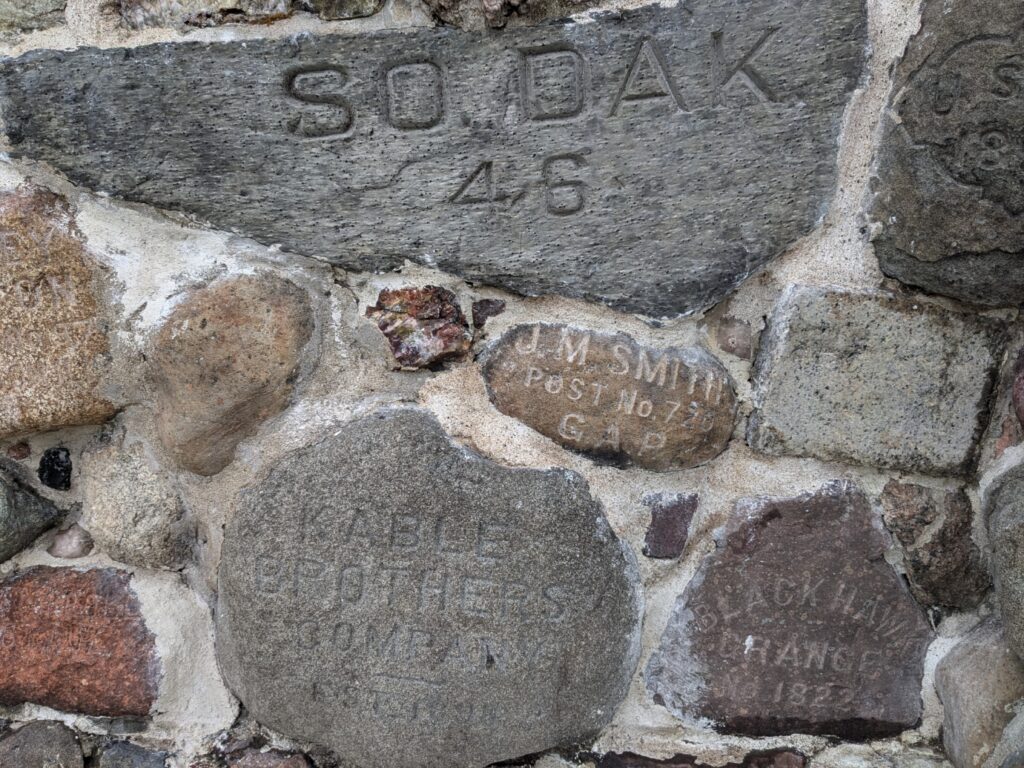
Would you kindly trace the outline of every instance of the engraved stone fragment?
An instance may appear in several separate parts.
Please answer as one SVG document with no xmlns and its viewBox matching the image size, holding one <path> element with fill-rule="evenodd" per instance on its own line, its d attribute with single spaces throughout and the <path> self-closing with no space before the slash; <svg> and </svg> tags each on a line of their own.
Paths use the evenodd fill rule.
<svg viewBox="0 0 1024 768">
<path fill-rule="evenodd" d="M 948 757 L 957 768 L 976 768 L 984 763 L 997 745 L 1004 730 L 1013 718 L 1013 704 L 1024 697 L 1024 667 L 1008 645 L 1001 625 L 996 618 L 991 618 L 977 627 L 948 654 L 942 659 L 936 670 L 935 686 L 944 706 L 943 742 Z"/>
<path fill-rule="evenodd" d="M 321 442 L 287 456 L 244 494 L 227 528 L 219 577 L 217 651 L 228 684 L 259 722 L 290 737 L 329 747 L 345 761 L 368 768 L 474 768 L 577 741 L 606 725 L 626 691 L 637 659 L 639 626 L 636 564 L 611 530 L 582 477 L 564 470 L 542 471 L 504 468 L 453 444 L 432 416 L 412 408 L 378 411 L 337 428 Z"/>
<path fill-rule="evenodd" d="M 754 412 L 748 426 L 747 441 L 753 449 L 774 455 L 806 456 L 934 474 L 966 474 L 975 461 L 977 441 L 985 425 L 989 400 L 1004 346 L 1004 325 L 994 320 L 883 294 L 850 293 L 795 285 L 786 291 L 774 309 L 755 361 Z"/>
<path fill-rule="evenodd" d="M 654 316 L 677 315 L 711 305 L 818 223 L 836 185 L 836 150 L 845 104 L 860 79 L 866 54 L 865 1 L 708 0 L 689 6 L 646 5 L 580 22 L 565 21 L 487 34 L 445 28 L 211 43 L 162 43 L 138 48 L 35 52 L 0 64 L 0 104 L 13 155 L 47 161 L 83 186 L 168 209 L 187 211 L 217 226 L 356 270 L 393 271 L 411 259 L 469 279 L 530 295 L 563 294 Z"/>
<path fill-rule="evenodd" d="M 96 265 L 87 254 L 65 199 L 40 189 L 26 188 L 0 195 L 0 368 L 4 373 L 0 386 L 0 435 L 49 430 L 65 426 L 101 423 L 114 414 L 114 407 L 97 392 L 103 372 L 107 369 L 108 343 L 99 313 L 98 275 Z"/>
<path fill-rule="evenodd" d="M 567 448 L 622 465 L 635 464 L 649 469 L 660 470 L 698 466 L 723 452 L 734 428 L 737 404 L 733 381 L 719 361 L 702 348 L 651 349 L 622 334 L 603 334 L 569 326 L 536 324 L 518 326 L 505 334 L 486 353 L 483 372 L 491 402 L 503 413 L 512 416 Z"/>
<path fill-rule="evenodd" d="M 924 5 L 920 32 L 912 39 L 896 73 L 895 100 L 887 114 L 885 136 L 879 158 L 872 215 L 881 229 L 875 245 L 882 269 L 890 276 L 926 290 L 985 305 L 1020 305 L 1024 299 L 1024 105 L 1024 5 L 996 0 L 965 0 L 956 3 L 928 0 Z"/>
<path fill-rule="evenodd" d="M 659 648 L 646 669 L 647 688 L 656 700 L 686 722 L 706 720 L 719 730 L 757 736 L 799 732 L 862 739 L 891 735 L 915 726 L 921 714 L 921 685 L 924 657 L 933 633 L 923 613 L 883 555 L 890 543 L 862 492 L 851 484 L 836 481 L 814 493 L 788 499 L 750 499 L 739 502 L 729 523 L 716 533 L 717 549 L 708 556 L 676 604 Z"/>
</svg>

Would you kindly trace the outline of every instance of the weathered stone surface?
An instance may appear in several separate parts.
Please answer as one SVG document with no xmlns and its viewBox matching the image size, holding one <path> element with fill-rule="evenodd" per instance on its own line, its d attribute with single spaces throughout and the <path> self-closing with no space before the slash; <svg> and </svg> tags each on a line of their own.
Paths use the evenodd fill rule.
<svg viewBox="0 0 1024 768">
<path fill-rule="evenodd" d="M 137 598 L 129 585 L 130 573 L 112 569 L 75 570 L 70 568 L 33 567 L 12 576 L 0 583 L 0 704 L 13 705 L 30 702 L 72 712 L 109 716 L 146 716 L 156 697 L 159 673 L 154 637 L 144 624 Z"/>
<path fill-rule="evenodd" d="M 881 228 L 875 247 L 883 270 L 891 276 L 927 290 L 986 305 L 1020 305 L 1024 291 L 1024 163 L 1024 133 L 1019 129 L 1024 115 L 1024 69 L 1020 56 L 1024 6 L 999 0 L 972 0 L 952 4 L 936 0 L 924 4 L 921 30 L 911 41 L 896 71 L 895 103 L 890 104 L 875 185 L 876 196 L 872 216 Z"/>
<path fill-rule="evenodd" d="M 568 471 L 507 469 L 453 445 L 432 416 L 414 409 L 384 410 L 348 423 L 320 443 L 286 457 L 245 494 L 226 531 L 219 577 L 218 654 L 228 684 L 259 722 L 289 736 L 332 748 L 345 760 L 367 768 L 479 766 L 573 742 L 607 724 L 625 692 L 638 657 L 637 566 L 615 537 L 581 477 Z"/>
<path fill-rule="evenodd" d="M 889 542 L 863 494 L 850 483 L 836 482 L 813 493 L 789 499 L 752 499 L 738 502 L 732 521 L 716 535 L 718 549 L 708 556 L 678 601 L 659 646 L 646 671 L 648 689 L 656 700 L 686 722 L 705 719 L 721 730 L 758 736 L 796 732 L 836 735 L 856 739 L 894 734 L 917 724 L 921 711 L 921 686 L 924 656 L 933 633 L 922 612 L 883 555 Z"/>
<path fill-rule="evenodd" d="M 882 294 L 856 294 L 797 285 L 787 290 L 777 304 L 761 341 L 755 366 L 754 395 L 756 410 L 749 423 L 747 440 L 754 449 L 775 455 L 799 455 L 934 474 L 964 474 L 972 467 L 1004 343 L 1004 328 L 999 322 Z"/>
<path fill-rule="evenodd" d="M 33 30 L 45 28 L 63 22 L 65 4 L 64 0 L 0 0 L 0 29 Z"/>
<path fill-rule="evenodd" d="M 157 414 L 159 434 L 166 450 L 184 467 L 200 475 L 214 475 L 232 461 L 237 443 L 255 432 L 261 422 L 281 412 L 290 400 L 302 350 L 311 336 L 313 323 L 308 294 L 290 282 L 267 275 L 238 277 L 218 282 L 198 291 L 176 307 L 157 335 L 151 357 L 158 391 Z"/>
<path fill-rule="evenodd" d="M 504 27 L 510 18 L 514 16 L 525 18 L 534 23 L 549 19 L 565 18 L 590 6 L 597 4 L 597 0 L 425 0 L 425 3 L 435 17 L 441 21 L 464 29 L 474 29 L 483 26 L 497 29 Z"/>
<path fill-rule="evenodd" d="M 262 751 L 255 749 L 247 749 L 238 753 L 228 755 L 227 760 L 228 768 L 309 768 L 309 762 L 301 755 L 290 754 L 275 750 Z"/>
<path fill-rule="evenodd" d="M 30 486 L 18 467 L 4 461 L 0 466 L 0 562 L 7 560 L 29 545 L 42 533 L 59 522 L 64 514 L 50 502 L 38 496 Z"/>
<path fill-rule="evenodd" d="M 140 443 L 126 445 L 119 437 L 111 436 L 108 440 L 92 446 L 83 455 L 81 522 L 92 535 L 98 546 L 112 558 L 125 563 L 147 567 L 178 568 L 188 559 L 195 533 L 173 482 Z"/>
<path fill-rule="evenodd" d="M 384 0 L 120 0 L 120 13 L 127 25 L 136 28 L 179 25 L 200 26 L 210 26 L 227 23 L 268 23 L 289 16 L 296 10 L 316 11 L 323 19 L 347 19 L 371 15 L 383 8 Z"/>
<path fill-rule="evenodd" d="M 46 160 L 83 185 L 165 208 L 186 210 L 222 227 L 359 270 L 391 270 L 412 259 L 467 278 L 531 295 L 557 293 L 660 317 L 707 307 L 817 224 L 836 184 L 836 144 L 846 101 L 859 80 L 866 53 L 864 1 L 708 0 L 691 8 L 652 6 L 616 12 L 585 23 L 548 24 L 484 36 L 451 28 L 206 44 L 160 44 L 126 51 L 86 49 L 29 54 L 0 66 L 0 103 L 15 156 Z"/>
<path fill-rule="evenodd" d="M 26 459 L 31 455 L 31 445 L 26 441 L 18 441 L 7 448 L 6 453 L 8 458 L 19 461 Z"/>
<path fill-rule="evenodd" d="M 195 26 L 206 26 L 230 22 L 266 22 L 285 17 L 292 12 L 292 0 L 120 0 L 120 14 L 128 25 L 135 28 L 184 24 Z"/>
<path fill-rule="evenodd" d="M 52 556 L 63 559 L 76 559 L 89 554 L 93 547 L 93 540 L 90 533 L 76 523 L 69 528 L 56 534 L 53 541 L 46 551 Z"/>
<path fill-rule="evenodd" d="M 1001 625 L 996 619 L 989 619 L 973 631 L 942 659 L 936 670 L 936 689 L 944 706 L 943 742 L 947 755 L 957 768 L 976 768 L 984 763 L 999 741 L 1004 729 L 1014 716 L 1009 706 L 1024 696 L 1024 667 L 1008 645 Z"/>
<path fill-rule="evenodd" d="M 1024 765 L 1024 709 L 1018 704 L 1018 713 L 1004 730 L 999 741 L 984 764 L 982 768 L 1018 768 Z"/>
<path fill-rule="evenodd" d="M 30 431 L 42 431 L 72 425 L 101 423 L 114 414 L 114 407 L 96 392 L 107 363 L 108 343 L 99 314 L 96 266 L 86 252 L 65 199 L 43 190 L 23 188 L 14 193 L 0 194 L 0 370 L 5 371 L 0 392 L 0 435 L 7 436 Z"/>
<path fill-rule="evenodd" d="M 122 741 L 114 743 L 103 749 L 96 764 L 97 768 L 166 768 L 166 753 L 161 751 L 152 751 L 131 743 Z"/>
<path fill-rule="evenodd" d="M 0 766 L 15 768 L 82 768 L 83 764 L 82 752 L 74 732 L 59 722 L 38 721 L 27 724 L 0 741 Z"/>
<path fill-rule="evenodd" d="M 517 326 L 492 345 L 484 357 L 483 373 L 491 401 L 500 410 L 566 447 L 605 460 L 659 470 L 698 466 L 723 452 L 734 428 L 737 401 L 731 377 L 718 360 L 701 348 L 658 350 L 643 346 L 624 334 L 609 335 L 567 326 L 538 324 Z"/>
<path fill-rule="evenodd" d="M 366 309 L 366 317 L 374 320 L 387 339 L 395 360 L 401 368 L 415 369 L 432 365 L 448 359 L 462 357 L 469 351 L 473 338 L 454 292 L 437 286 L 426 286 L 422 288 L 405 288 L 381 291 L 375 305 Z"/>
<path fill-rule="evenodd" d="M 663 559 L 674 559 L 681 555 L 687 541 L 689 526 L 698 506 L 699 498 L 697 494 L 671 494 L 660 493 L 646 495 L 642 501 L 651 511 L 651 522 L 646 533 L 643 554 L 648 557 Z"/>
<path fill-rule="evenodd" d="M 997 480 L 987 494 L 985 506 L 988 524 L 989 541 L 992 549 L 992 569 L 994 582 L 1006 635 L 1009 643 L 1020 658 L 1024 661 L 1024 464 L 1010 470 Z"/>
<path fill-rule="evenodd" d="M 606 753 L 597 760 L 597 768 L 709 768 L 706 764 L 692 757 L 681 754 L 665 759 L 655 759 L 632 753 Z M 731 762 L 726 764 L 721 768 L 804 768 L 807 759 L 801 753 L 789 750 L 769 750 L 749 753 L 740 763 Z"/>
<path fill-rule="evenodd" d="M 977 605 L 991 584 L 981 553 L 972 539 L 972 507 L 964 490 L 949 491 L 890 480 L 883 490 L 881 498 L 885 523 L 904 547 L 905 561 L 912 592 L 922 603 L 967 610 Z"/>
<path fill-rule="evenodd" d="M 735 317 L 728 316 L 723 318 L 718 322 L 716 330 L 716 340 L 719 347 L 723 351 L 745 360 L 751 359 L 753 350 L 753 333 L 750 323 Z"/>
<path fill-rule="evenodd" d="M 69 450 L 63 446 L 55 446 L 45 450 L 40 459 L 37 471 L 37 476 L 42 484 L 55 490 L 66 491 L 70 489 L 73 469 L 73 464 Z"/>
<path fill-rule="evenodd" d="M 472 303 L 472 317 L 473 327 L 478 330 L 483 328 L 488 320 L 499 315 L 505 311 L 506 305 L 505 301 L 497 299 L 482 299 Z"/>
</svg>

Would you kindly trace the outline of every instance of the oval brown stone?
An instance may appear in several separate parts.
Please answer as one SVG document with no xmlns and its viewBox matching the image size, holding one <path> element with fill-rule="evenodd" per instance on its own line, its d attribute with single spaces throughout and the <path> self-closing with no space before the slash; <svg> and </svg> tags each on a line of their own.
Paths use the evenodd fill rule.
<svg viewBox="0 0 1024 768">
<path fill-rule="evenodd" d="M 701 348 L 677 348 L 658 350 L 640 345 L 626 334 L 604 334 L 561 325 L 536 324 L 519 326 L 506 333 L 486 354 L 483 371 L 491 402 L 504 414 L 514 417 L 567 448 L 624 465 L 635 464 L 654 471 L 701 465 L 723 452 L 732 434 L 738 405 L 732 379 L 719 361 Z"/>
</svg>

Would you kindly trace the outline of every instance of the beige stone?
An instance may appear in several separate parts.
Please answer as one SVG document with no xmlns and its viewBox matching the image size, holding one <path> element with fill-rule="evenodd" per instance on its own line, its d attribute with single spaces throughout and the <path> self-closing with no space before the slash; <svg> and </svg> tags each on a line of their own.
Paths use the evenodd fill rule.
<svg viewBox="0 0 1024 768">
<path fill-rule="evenodd" d="M 738 405 L 732 380 L 725 368 L 710 353 L 698 348 L 660 350 L 644 347 L 625 334 L 603 334 L 566 326 L 539 324 L 518 326 L 503 336 L 487 353 L 483 371 L 492 403 L 502 412 L 517 419 L 567 448 L 605 460 L 659 470 L 696 466 L 711 460 L 724 450 L 733 430 Z"/>
<path fill-rule="evenodd" d="M 100 312 L 97 265 L 87 253 L 66 200 L 48 191 L 26 187 L 0 196 L 0 368 L 4 373 L 0 390 L 0 437 L 69 426 L 102 423 L 116 411 L 97 391 L 102 377 L 108 366 L 108 342 Z"/>
<path fill-rule="evenodd" d="M 101 443 L 83 454 L 82 490 L 83 502 L 81 522 L 91 535 L 98 547 L 114 559 L 128 564 L 149 567 L 178 568 L 188 559 L 192 537 L 192 528 L 172 480 L 157 464 L 141 443 L 122 445 L 120 440 L 115 438 Z"/>
<path fill-rule="evenodd" d="M 255 432 L 261 422 L 281 412 L 290 400 L 302 350 L 311 336 L 313 321 L 308 294 L 290 282 L 268 275 L 240 277 L 215 283 L 198 291 L 178 305 L 156 335 L 152 358 L 157 392 L 157 425 L 163 445 L 182 467 L 201 475 L 214 475 L 231 462 L 238 442 Z"/>
</svg>

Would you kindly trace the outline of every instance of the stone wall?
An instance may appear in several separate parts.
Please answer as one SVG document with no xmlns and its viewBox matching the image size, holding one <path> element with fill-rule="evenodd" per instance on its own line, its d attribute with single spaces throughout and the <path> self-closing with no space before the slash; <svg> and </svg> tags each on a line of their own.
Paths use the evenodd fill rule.
<svg viewBox="0 0 1024 768">
<path fill-rule="evenodd" d="M 4 145 L 0 168 L 0 768 L 481 768 L 492 764 L 544 768 L 1019 768 L 1024 765 L 1024 331 L 1017 315 L 1024 286 L 1024 5 L 1000 0 L 689 0 L 664 5 L 566 0 L 0 0 L 0 106 Z"/>
</svg>

